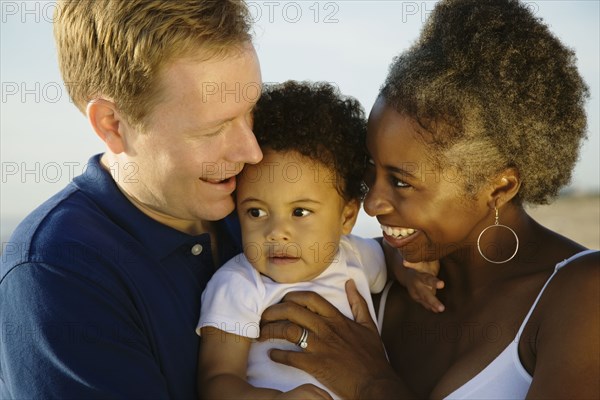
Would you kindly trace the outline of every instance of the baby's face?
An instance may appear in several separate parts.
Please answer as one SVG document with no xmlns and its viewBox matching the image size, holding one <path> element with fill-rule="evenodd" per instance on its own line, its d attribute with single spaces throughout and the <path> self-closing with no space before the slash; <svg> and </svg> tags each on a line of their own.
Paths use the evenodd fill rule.
<svg viewBox="0 0 600 400">
<path fill-rule="evenodd" d="M 247 258 L 260 273 L 280 283 L 290 283 L 310 280 L 316 277 L 328 267 L 336 256 L 341 235 L 349 233 L 355 221 L 358 205 L 354 202 L 347 203 L 335 188 L 333 171 L 326 167 L 294 152 L 280 152 L 266 150 L 263 159 L 258 165 L 247 165 L 238 180 L 237 197 L 237 208 L 241 223 L 244 251 Z"/>
</svg>

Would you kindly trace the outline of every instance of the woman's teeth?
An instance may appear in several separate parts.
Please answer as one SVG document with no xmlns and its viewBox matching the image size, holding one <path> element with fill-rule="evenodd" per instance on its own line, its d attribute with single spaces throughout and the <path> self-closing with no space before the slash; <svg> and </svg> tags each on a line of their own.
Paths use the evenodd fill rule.
<svg viewBox="0 0 600 400">
<path fill-rule="evenodd" d="M 409 236 L 413 234 L 417 230 L 410 228 L 405 228 L 393 227 L 382 225 L 381 224 L 381 229 L 389 236 L 391 236 L 395 238 L 404 238 Z"/>
</svg>

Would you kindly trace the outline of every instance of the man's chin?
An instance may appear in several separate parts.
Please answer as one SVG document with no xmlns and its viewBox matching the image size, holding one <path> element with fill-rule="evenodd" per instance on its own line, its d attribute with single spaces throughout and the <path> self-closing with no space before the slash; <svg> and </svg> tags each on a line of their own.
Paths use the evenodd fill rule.
<svg viewBox="0 0 600 400">
<path fill-rule="evenodd" d="M 235 205 L 233 197 L 231 195 L 226 198 L 222 199 L 219 204 L 215 206 L 209 210 L 204 210 L 199 217 L 200 220 L 210 221 L 212 222 L 224 219 L 226 217 L 235 211 Z"/>
</svg>

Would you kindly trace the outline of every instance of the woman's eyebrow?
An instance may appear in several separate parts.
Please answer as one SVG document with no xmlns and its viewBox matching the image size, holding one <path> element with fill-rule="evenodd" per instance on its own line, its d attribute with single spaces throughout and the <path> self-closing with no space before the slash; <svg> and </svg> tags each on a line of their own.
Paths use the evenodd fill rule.
<svg viewBox="0 0 600 400">
<path fill-rule="evenodd" d="M 400 167 L 389 165 L 385 166 L 385 169 L 389 171 L 389 172 L 393 172 L 398 174 L 416 179 L 416 175 L 413 172 L 419 169 L 418 168 L 415 163 L 405 163 L 403 164 L 414 166 L 410 170 Z"/>
</svg>

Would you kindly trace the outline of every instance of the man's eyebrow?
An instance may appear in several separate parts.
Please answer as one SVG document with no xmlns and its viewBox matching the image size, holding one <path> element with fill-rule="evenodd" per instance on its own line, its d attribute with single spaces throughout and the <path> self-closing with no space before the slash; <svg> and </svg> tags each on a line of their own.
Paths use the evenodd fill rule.
<svg viewBox="0 0 600 400">
<path fill-rule="evenodd" d="M 224 119 L 217 120 L 213 121 L 210 121 L 210 122 L 197 125 L 197 129 L 207 129 L 214 128 L 225 123 L 229 122 L 234 120 L 236 118 L 226 118 Z"/>
<path fill-rule="evenodd" d="M 237 117 L 230 117 L 208 122 L 203 124 L 199 124 L 196 129 L 208 129 L 216 127 L 225 123 L 230 122 L 236 119 Z M 247 112 L 253 114 L 256 107 L 256 103 L 249 108 Z"/>
</svg>

